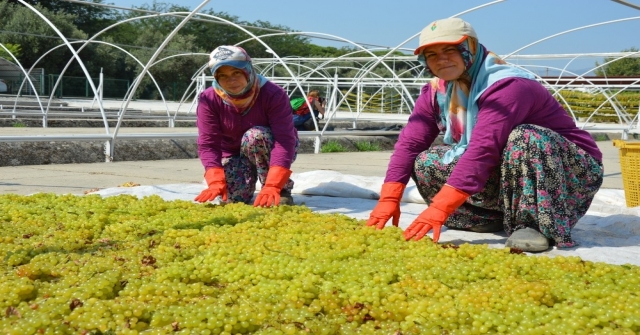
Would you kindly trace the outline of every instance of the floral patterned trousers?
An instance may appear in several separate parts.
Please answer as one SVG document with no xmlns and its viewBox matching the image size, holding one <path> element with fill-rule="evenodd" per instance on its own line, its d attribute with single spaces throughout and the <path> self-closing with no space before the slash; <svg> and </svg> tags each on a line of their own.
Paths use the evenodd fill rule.
<svg viewBox="0 0 640 335">
<path fill-rule="evenodd" d="M 274 144 L 273 136 L 270 128 L 261 126 L 256 126 L 245 132 L 241 140 L 241 146 L 240 155 L 223 158 L 222 163 L 225 173 L 229 199 L 229 202 L 238 202 L 251 203 L 256 187 L 257 180 L 264 186 L 269 168 L 270 154 Z M 290 179 L 282 189 L 290 192 L 294 186 L 294 181 Z M 295 161 L 300 141 L 296 141 L 296 152 L 293 159 Z"/>
<path fill-rule="evenodd" d="M 602 163 L 593 158 L 582 149 L 554 131 L 543 127 L 526 124 L 516 127 L 511 133 L 502 154 L 500 166 L 490 176 L 483 190 L 473 195 L 449 217 L 445 224 L 447 227 L 463 229 L 478 225 L 488 224 L 496 221 L 502 222 L 505 231 L 509 236 L 517 229 L 529 227 L 539 231 L 561 248 L 572 247 L 578 244 L 571 238 L 571 230 L 585 214 L 603 181 L 603 168 Z M 443 145 L 433 147 L 423 152 L 416 158 L 412 177 L 421 195 L 428 204 L 446 182 L 457 162 L 457 158 L 449 164 L 444 164 L 441 160 L 450 147 Z"/>
</svg>

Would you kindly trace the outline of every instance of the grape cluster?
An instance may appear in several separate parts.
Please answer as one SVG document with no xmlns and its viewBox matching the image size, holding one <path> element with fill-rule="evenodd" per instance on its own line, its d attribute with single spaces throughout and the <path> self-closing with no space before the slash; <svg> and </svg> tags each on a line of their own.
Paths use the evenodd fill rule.
<svg viewBox="0 0 640 335">
<path fill-rule="evenodd" d="M 156 195 L 139 199 L 128 194 L 110 197 L 39 194 L 28 196 L 0 195 L 0 313 L 0 333 L 6 334 L 399 334 L 640 334 L 640 267 L 584 261 L 577 257 L 531 257 L 514 250 L 467 244 L 434 244 L 427 238 L 418 242 L 404 242 L 400 228 L 390 227 L 378 231 L 342 214 L 317 214 L 302 206 L 259 208 L 242 204 L 213 205 L 164 200 Z"/>
</svg>

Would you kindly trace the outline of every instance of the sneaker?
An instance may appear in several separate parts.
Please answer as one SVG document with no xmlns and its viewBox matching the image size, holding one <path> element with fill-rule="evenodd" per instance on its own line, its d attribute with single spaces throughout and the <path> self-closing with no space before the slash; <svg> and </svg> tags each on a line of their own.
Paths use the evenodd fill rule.
<svg viewBox="0 0 640 335">
<path fill-rule="evenodd" d="M 293 197 L 292 196 L 290 191 L 282 190 L 280 193 L 280 201 L 279 205 L 294 205 Z"/>
<path fill-rule="evenodd" d="M 550 245 L 549 240 L 544 235 L 537 231 L 528 227 L 523 229 L 519 229 L 512 233 L 505 243 L 505 247 L 513 248 L 521 250 L 527 252 L 541 252 L 549 249 Z"/>
</svg>

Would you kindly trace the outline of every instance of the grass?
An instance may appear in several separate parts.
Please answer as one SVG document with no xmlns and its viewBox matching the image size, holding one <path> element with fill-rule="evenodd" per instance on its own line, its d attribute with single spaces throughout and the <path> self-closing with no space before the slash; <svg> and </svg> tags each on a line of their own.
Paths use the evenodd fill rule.
<svg viewBox="0 0 640 335">
<path fill-rule="evenodd" d="M 345 152 L 350 151 L 338 141 L 334 140 L 329 140 L 321 146 L 321 153 Z M 367 141 L 359 141 L 354 143 L 355 147 L 356 147 L 357 151 L 361 152 L 370 151 L 380 151 L 382 150 L 379 144 L 373 142 Z"/>
<path fill-rule="evenodd" d="M 12 125 L 12 127 L 19 128 L 27 127 L 27 125 L 25 123 L 18 121 L 16 122 Z"/>
<path fill-rule="evenodd" d="M 379 144 L 371 142 L 365 141 L 359 141 L 354 144 L 358 150 L 359 151 L 380 151 L 381 149 L 379 145 Z"/>
<path fill-rule="evenodd" d="M 595 134 L 594 136 L 594 140 L 597 141 L 608 141 L 609 139 L 609 137 L 605 134 Z"/>
<path fill-rule="evenodd" d="M 332 140 L 323 144 L 320 151 L 323 153 L 342 152 L 346 152 L 347 150 L 344 146 L 337 141 L 333 140 Z"/>
</svg>

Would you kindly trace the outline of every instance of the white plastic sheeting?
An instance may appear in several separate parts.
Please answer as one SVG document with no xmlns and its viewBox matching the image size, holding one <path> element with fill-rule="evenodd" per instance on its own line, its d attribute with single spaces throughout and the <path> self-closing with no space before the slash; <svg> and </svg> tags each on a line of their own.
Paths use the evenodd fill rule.
<svg viewBox="0 0 640 335">
<path fill-rule="evenodd" d="M 629 264 L 640 265 L 640 207 L 629 208 L 625 207 L 624 190 L 601 189 L 597 194 L 589 211 L 579 222 L 572 233 L 574 238 L 581 245 L 568 249 L 553 249 L 546 252 L 532 255 L 543 256 L 578 256 L 584 260 L 614 264 Z M 295 203 L 306 206 L 318 213 L 341 213 L 354 218 L 366 220 L 377 202 L 378 193 L 383 182 L 383 177 L 367 177 L 343 174 L 336 172 L 319 170 L 293 174 L 292 179 L 296 182 L 293 193 Z M 192 200 L 205 188 L 205 184 L 172 184 L 166 185 L 107 188 L 95 193 L 105 196 L 124 194 L 131 194 L 139 197 L 157 195 L 167 200 Z M 504 232 L 483 234 L 453 230 L 444 228 L 440 238 L 440 243 L 455 243 L 485 244 L 498 248 L 503 247 L 507 237 Z M 405 229 L 427 207 L 415 188 L 415 184 L 409 183 L 405 192 L 401 209 L 400 228 Z"/>
</svg>

